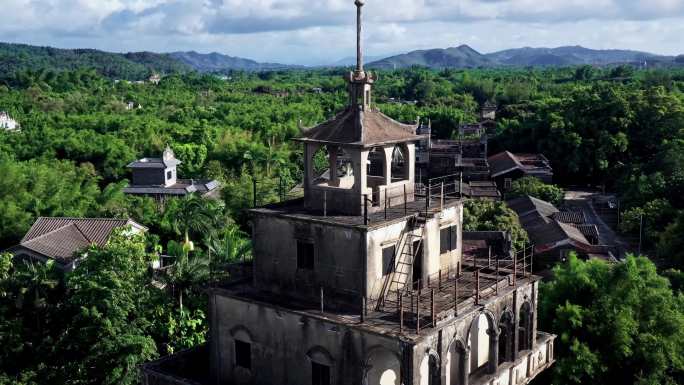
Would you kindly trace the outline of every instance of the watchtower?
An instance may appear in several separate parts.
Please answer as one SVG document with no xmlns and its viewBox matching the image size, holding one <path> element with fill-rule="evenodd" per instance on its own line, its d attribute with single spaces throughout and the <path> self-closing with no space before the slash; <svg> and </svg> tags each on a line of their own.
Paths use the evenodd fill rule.
<svg viewBox="0 0 684 385">
<path fill-rule="evenodd" d="M 357 0 L 357 68 L 346 77 L 349 84 L 349 98 L 347 107 L 332 119 L 308 130 L 297 140 L 303 143 L 305 156 L 305 175 L 304 180 L 305 202 L 307 208 L 335 212 L 340 214 L 355 215 L 380 211 L 387 206 L 395 206 L 414 201 L 415 161 L 415 143 L 423 138 L 415 133 L 419 124 L 408 125 L 397 122 L 373 107 L 372 98 L 372 86 L 376 79 L 375 75 L 364 70 L 362 48 L 362 26 L 361 22 L 363 1 Z M 324 153 L 328 163 L 329 174 L 321 176 L 314 166 L 319 150 Z"/>
</svg>

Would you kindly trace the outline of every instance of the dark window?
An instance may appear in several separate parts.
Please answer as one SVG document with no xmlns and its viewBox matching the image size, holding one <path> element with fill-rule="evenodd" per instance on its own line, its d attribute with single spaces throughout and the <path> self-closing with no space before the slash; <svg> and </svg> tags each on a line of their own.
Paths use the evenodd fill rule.
<svg viewBox="0 0 684 385">
<path fill-rule="evenodd" d="M 251 344 L 243 341 L 235 340 L 235 362 L 236 366 L 241 367 L 247 369 L 251 369 Z"/>
<path fill-rule="evenodd" d="M 297 241 L 297 268 L 299 269 L 314 270 L 314 247 L 313 243 L 301 241 Z"/>
<path fill-rule="evenodd" d="M 512 187 L 512 179 L 510 178 L 505 178 L 504 181 L 504 189 L 506 190 L 510 190 Z"/>
<path fill-rule="evenodd" d="M 382 253 L 383 275 L 385 276 L 391 273 L 395 270 L 394 256 L 396 251 L 396 247 L 397 246 L 393 245 L 389 247 L 383 248 Z"/>
<path fill-rule="evenodd" d="M 440 230 L 440 253 L 443 254 L 457 249 L 457 239 L 458 235 L 457 230 L 458 230 L 457 226 L 451 226 Z"/>
<path fill-rule="evenodd" d="M 326 365 L 323 365 L 312 361 L 312 385 L 330 385 L 330 367 Z"/>
<path fill-rule="evenodd" d="M 173 175 L 173 172 L 172 171 L 168 171 L 167 174 L 167 180 L 168 180 L 172 179 Z"/>
</svg>

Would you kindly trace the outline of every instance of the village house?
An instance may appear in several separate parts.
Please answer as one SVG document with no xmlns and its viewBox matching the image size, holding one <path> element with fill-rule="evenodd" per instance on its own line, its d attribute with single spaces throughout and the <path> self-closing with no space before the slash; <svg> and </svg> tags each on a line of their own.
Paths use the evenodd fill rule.
<svg viewBox="0 0 684 385">
<path fill-rule="evenodd" d="M 361 16 L 363 1 L 357 0 L 358 36 L 357 69 L 347 77 L 350 93 L 347 108 L 333 119 L 306 131 L 298 141 L 304 148 L 304 198 L 251 210 L 254 261 L 246 267 L 244 278 L 209 289 L 209 333 L 207 346 L 149 363 L 142 368 L 144 385 L 176 384 L 409 385 L 437 385 L 526 384 L 554 362 L 554 336 L 537 330 L 538 278 L 530 273 L 531 261 L 516 254 L 463 259 L 463 202 L 428 187 L 421 195 L 415 188 L 415 144 L 422 139 L 416 134 L 417 126 L 398 123 L 372 107 L 372 86 L 376 77 L 364 70 L 361 49 Z M 330 169 L 334 171 L 340 151 L 346 153 L 349 163 L 345 173 L 332 172 L 326 180 L 313 174 L 313 160 L 318 150 L 327 153 Z M 378 174 L 369 174 L 368 160 L 380 162 Z"/>
<path fill-rule="evenodd" d="M 488 137 L 484 128 L 479 124 L 468 124 L 459 126 L 459 137 L 455 140 L 433 139 L 431 123 L 419 125 L 418 133 L 423 137 L 419 142 L 416 149 L 417 173 L 419 180 L 423 181 L 428 178 L 435 178 L 456 175 L 462 176 L 463 181 L 467 182 L 474 181 L 488 181 L 490 172 L 487 159 L 488 143 Z"/>
<path fill-rule="evenodd" d="M 159 84 L 161 80 L 161 76 L 160 75 L 155 73 L 156 74 L 152 74 L 148 79 L 148 82 L 152 84 L 157 85 Z"/>
<path fill-rule="evenodd" d="M 100 246 L 105 246 L 116 229 L 127 229 L 133 234 L 146 232 L 147 228 L 129 219 L 76 218 L 54 218 L 42 217 L 37 219 L 18 245 L 6 250 L 14 255 L 15 259 L 20 260 L 24 259 L 39 262 L 45 262 L 52 259 L 59 269 L 66 272 L 73 271 L 84 256 L 80 252 L 93 245 Z"/>
<path fill-rule="evenodd" d="M 528 176 L 533 176 L 548 184 L 552 183 L 553 179 L 553 170 L 548 159 L 543 154 L 515 154 L 505 151 L 489 157 L 488 161 L 491 172 L 491 177 L 496 183 L 500 190 L 504 193 L 511 189 L 513 181 Z"/>
<path fill-rule="evenodd" d="M 220 191 L 220 182 L 213 180 L 178 179 L 177 168 L 182 162 L 176 158 L 174 153 L 168 146 L 163 153 L 161 158 L 144 158 L 131 163 L 127 166 L 132 170 L 132 183 L 124 189 L 124 193 L 134 195 L 138 195 L 151 196 L 159 200 L 163 200 L 170 197 L 180 197 L 195 193 L 201 196 L 215 198 Z"/>
<path fill-rule="evenodd" d="M 507 201 L 507 206 L 517 213 L 521 224 L 528 234 L 534 246 L 535 261 L 537 265 L 550 266 L 565 260 L 570 252 L 575 252 L 581 257 L 602 259 L 610 261 L 614 260 L 612 248 L 604 245 L 600 245 L 598 227 L 594 224 L 587 223 L 584 213 L 580 211 L 560 210 L 550 203 L 532 197 L 526 196 Z"/>
<path fill-rule="evenodd" d="M 20 125 L 19 124 L 16 120 L 12 119 L 8 113 L 4 111 L 0 111 L 0 129 L 2 129 L 6 131 L 16 131 L 20 129 Z"/>
<path fill-rule="evenodd" d="M 498 106 L 494 103 L 490 101 L 487 101 L 482 105 L 481 110 L 480 117 L 482 121 L 495 121 L 496 119 L 496 115 L 498 108 Z"/>
</svg>

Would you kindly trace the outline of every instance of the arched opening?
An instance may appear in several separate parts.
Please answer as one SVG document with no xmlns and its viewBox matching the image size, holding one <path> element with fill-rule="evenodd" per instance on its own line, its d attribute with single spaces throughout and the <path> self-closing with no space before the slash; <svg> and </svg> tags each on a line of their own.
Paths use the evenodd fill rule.
<svg viewBox="0 0 684 385">
<path fill-rule="evenodd" d="M 363 385 L 400 385 L 401 381 L 400 374 L 401 367 L 399 359 L 394 353 L 382 347 L 378 347 L 371 350 L 365 362 L 365 366 L 366 370 Z"/>
<path fill-rule="evenodd" d="M 384 177 L 385 171 L 385 156 L 382 148 L 375 147 L 369 152 L 367 164 L 367 175 L 370 177 Z"/>
<path fill-rule="evenodd" d="M 499 340 L 498 353 L 499 365 L 505 362 L 513 361 L 514 339 L 514 326 L 512 314 L 507 310 L 502 316 L 499 322 Z"/>
<path fill-rule="evenodd" d="M 393 385 L 398 384 L 398 378 L 397 374 L 394 370 L 390 369 L 386 369 L 382 374 L 380 378 L 379 383 L 381 385 Z"/>
<path fill-rule="evenodd" d="M 429 378 L 428 385 L 440 385 L 440 367 L 438 357 L 432 354 L 429 357 Z"/>
<path fill-rule="evenodd" d="M 329 352 L 320 346 L 318 346 L 311 349 L 307 354 L 310 361 L 311 379 L 311 385 L 330 385 L 334 383 L 333 376 L 334 372 L 334 360 Z"/>
<path fill-rule="evenodd" d="M 380 186 L 386 185 L 386 161 L 384 152 L 382 148 L 374 148 L 368 153 L 367 168 L 367 187 L 372 190 L 372 198 L 373 206 L 379 206 L 383 198 L 380 193 Z"/>
<path fill-rule="evenodd" d="M 494 328 L 493 322 L 487 314 L 482 313 L 475 319 L 471 325 L 469 336 L 468 344 L 470 348 L 470 376 L 479 375 L 486 372 L 489 363 L 492 356 L 491 336 L 491 332 Z"/>
<path fill-rule="evenodd" d="M 445 371 L 446 381 L 445 385 L 460 385 L 465 383 L 467 370 L 466 353 L 464 346 L 460 340 L 455 340 L 451 345 L 447 353 L 445 361 L 446 370 Z"/>
<path fill-rule="evenodd" d="M 337 148 L 335 151 L 335 155 L 331 161 L 331 167 L 336 168 L 336 176 L 333 180 L 333 186 L 336 187 L 348 189 L 352 189 L 355 184 L 355 177 L 354 173 L 353 160 L 350 154 L 342 148 Z"/>
<path fill-rule="evenodd" d="M 424 356 L 421 362 L 420 367 L 420 373 L 419 385 L 440 385 L 440 361 L 439 357 L 437 353 L 433 351 Z"/>
<path fill-rule="evenodd" d="M 391 174 L 391 178 L 392 182 L 404 181 L 409 179 L 409 153 L 408 149 L 406 145 L 398 145 L 394 147 L 392 154 Z"/>
<path fill-rule="evenodd" d="M 232 352 L 233 376 L 239 381 L 246 381 L 250 379 L 252 375 L 253 365 L 256 361 L 254 356 L 252 335 L 248 329 L 241 325 L 239 325 L 230 330 L 230 335 L 233 341 Z"/>
<path fill-rule="evenodd" d="M 520 310 L 519 316 L 518 331 L 518 351 L 522 351 L 531 349 L 532 345 L 532 308 L 529 302 L 525 302 L 522 306 Z"/>
<path fill-rule="evenodd" d="M 312 155 L 311 161 L 313 173 L 312 179 L 314 184 L 318 184 L 322 182 L 326 182 L 330 180 L 330 176 L 329 171 L 330 166 L 329 159 L 330 159 L 328 150 L 327 146 L 320 146 Z"/>
</svg>

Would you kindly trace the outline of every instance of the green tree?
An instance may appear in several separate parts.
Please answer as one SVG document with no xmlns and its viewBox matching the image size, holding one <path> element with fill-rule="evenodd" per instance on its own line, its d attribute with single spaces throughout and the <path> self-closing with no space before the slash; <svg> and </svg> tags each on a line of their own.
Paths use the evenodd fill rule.
<svg viewBox="0 0 684 385">
<path fill-rule="evenodd" d="M 530 196 L 553 204 L 558 206 L 564 199 L 564 190 L 557 186 L 546 184 L 537 178 L 530 176 L 529 176 L 513 181 L 512 187 L 507 198 L 513 198 L 525 196 Z"/>
<path fill-rule="evenodd" d="M 149 282 L 147 273 L 152 257 L 145 252 L 145 240 L 140 236 L 127 236 L 122 234 L 114 236 L 105 248 L 93 247 L 87 251 L 87 257 L 67 279 L 67 289 L 71 294 L 64 305 L 71 316 L 63 333 L 54 346 L 69 360 L 58 360 L 60 368 L 51 374 L 53 381 L 78 384 L 138 384 L 138 365 L 158 356 L 155 342 L 149 335 L 150 324 L 146 316 L 150 302 Z"/>
<path fill-rule="evenodd" d="M 467 200 L 464 205 L 464 212 L 463 221 L 464 231 L 506 231 L 510 233 L 514 247 L 518 250 L 522 250 L 529 239 L 528 235 L 521 225 L 518 216 L 514 211 L 507 207 L 505 203 L 485 200 Z"/>
<path fill-rule="evenodd" d="M 642 257 L 629 257 L 626 262 L 613 265 L 597 260 L 584 262 L 572 255 L 567 263 L 554 269 L 554 279 L 541 288 L 540 327 L 560 335 L 556 347 L 557 364 L 554 368 L 555 383 L 568 384 L 679 384 L 684 378 L 684 297 L 673 294 L 667 279 L 659 276 L 653 263 Z"/>
</svg>

